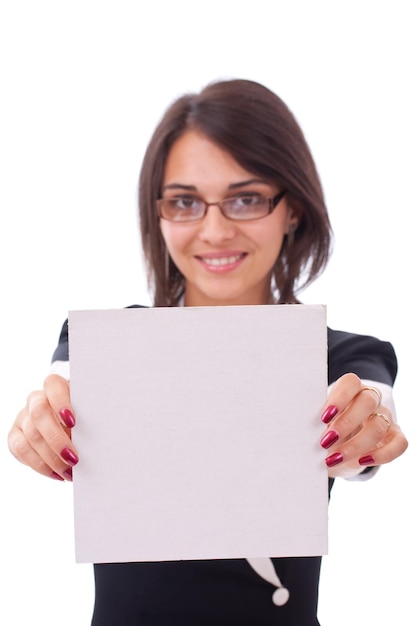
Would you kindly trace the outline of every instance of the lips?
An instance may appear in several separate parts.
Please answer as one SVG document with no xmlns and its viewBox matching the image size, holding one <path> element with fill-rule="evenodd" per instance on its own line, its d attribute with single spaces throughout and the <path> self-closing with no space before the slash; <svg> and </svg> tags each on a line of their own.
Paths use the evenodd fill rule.
<svg viewBox="0 0 417 626">
<path fill-rule="evenodd" d="M 224 257 L 208 257 L 204 256 L 200 257 L 206 264 L 214 266 L 221 266 L 230 265 L 235 263 L 244 257 L 243 252 L 242 254 Z"/>
<path fill-rule="evenodd" d="M 220 252 L 210 253 L 198 255 L 194 257 L 207 269 L 213 271 L 226 271 L 234 269 L 239 266 L 247 255 L 246 252 L 224 251 Z"/>
</svg>

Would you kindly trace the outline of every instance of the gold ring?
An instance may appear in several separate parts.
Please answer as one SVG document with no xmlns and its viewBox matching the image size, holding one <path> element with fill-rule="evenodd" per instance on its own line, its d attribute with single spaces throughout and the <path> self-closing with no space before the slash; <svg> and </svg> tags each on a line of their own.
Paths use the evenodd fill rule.
<svg viewBox="0 0 417 626">
<path fill-rule="evenodd" d="M 385 414 L 379 413 L 375 413 L 371 414 L 370 418 L 375 417 L 380 417 L 384 420 L 387 425 L 388 429 L 389 427 L 390 429 L 391 423 L 389 419 Z"/>
<path fill-rule="evenodd" d="M 378 407 L 380 403 L 381 405 L 382 398 L 382 394 L 380 390 L 374 387 L 368 386 L 366 386 L 362 388 L 359 393 L 366 390 L 372 391 L 377 394 L 378 400 Z"/>
</svg>

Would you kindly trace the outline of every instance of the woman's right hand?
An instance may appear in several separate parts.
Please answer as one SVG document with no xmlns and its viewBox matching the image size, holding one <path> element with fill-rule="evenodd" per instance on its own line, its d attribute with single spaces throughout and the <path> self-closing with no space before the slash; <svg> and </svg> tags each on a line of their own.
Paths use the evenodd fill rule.
<svg viewBox="0 0 417 626">
<path fill-rule="evenodd" d="M 9 449 L 16 459 L 43 475 L 60 480 L 72 480 L 72 467 L 78 463 L 78 456 L 71 440 L 71 429 L 75 424 L 74 412 L 71 405 L 70 396 L 70 387 L 68 381 L 60 375 L 52 374 L 45 379 L 43 390 L 31 392 L 28 397 L 26 405 L 18 414 L 8 437 Z"/>
</svg>

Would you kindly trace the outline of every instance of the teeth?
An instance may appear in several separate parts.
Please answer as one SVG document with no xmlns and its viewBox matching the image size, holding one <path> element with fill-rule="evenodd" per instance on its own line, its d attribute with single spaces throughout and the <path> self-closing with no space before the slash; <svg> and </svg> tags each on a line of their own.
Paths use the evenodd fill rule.
<svg viewBox="0 0 417 626">
<path fill-rule="evenodd" d="M 217 258 L 210 258 L 202 257 L 205 263 L 209 265 L 216 266 L 222 266 L 234 263 L 240 259 L 242 255 L 236 255 L 236 256 Z"/>
</svg>

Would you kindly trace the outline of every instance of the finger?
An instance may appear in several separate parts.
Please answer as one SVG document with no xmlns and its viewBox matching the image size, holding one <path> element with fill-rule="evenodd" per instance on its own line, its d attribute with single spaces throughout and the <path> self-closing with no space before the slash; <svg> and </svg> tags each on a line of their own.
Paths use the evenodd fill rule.
<svg viewBox="0 0 417 626">
<path fill-rule="evenodd" d="M 378 414 L 373 413 L 367 420 L 363 422 L 362 426 L 355 435 L 347 438 L 344 442 L 340 440 L 334 440 L 333 444 L 327 448 L 332 448 L 330 455 L 326 460 L 327 466 L 332 466 L 337 459 L 339 464 L 342 460 L 348 464 L 352 459 L 356 461 L 363 456 L 370 450 L 375 448 L 379 445 L 384 445 L 384 440 L 391 426 L 388 416 L 382 413 Z M 338 456 L 334 458 L 332 455 L 336 445 Z M 344 459 L 339 459 L 341 455 Z"/>
<path fill-rule="evenodd" d="M 59 458 L 54 463 L 54 456 L 47 452 L 44 454 L 39 454 L 31 443 L 31 440 L 39 438 L 41 442 L 41 437 L 37 431 L 33 434 L 25 434 L 21 428 L 27 421 L 27 408 L 24 408 L 18 415 L 13 426 L 8 435 L 8 446 L 11 453 L 19 462 L 30 467 L 40 474 L 53 478 L 61 480 L 67 479 L 72 481 L 72 475 L 67 465 Z M 49 463 L 44 461 L 42 456 L 48 459 Z"/>
<path fill-rule="evenodd" d="M 382 398 L 382 392 L 376 387 L 363 385 L 361 379 L 354 374 L 350 373 L 344 375 L 337 380 L 332 387 L 322 414 L 322 421 L 327 424 L 348 407 L 354 400 L 363 395 L 369 402 L 370 408 L 376 408 L 380 405 Z"/>
<path fill-rule="evenodd" d="M 68 381 L 62 377 L 56 374 L 51 374 L 44 380 L 44 390 L 50 404 L 56 415 L 67 428 L 73 428 L 75 424 L 75 414 L 71 404 L 70 395 L 70 389 Z"/>
<path fill-rule="evenodd" d="M 375 394 L 376 395 L 377 403 L 377 407 L 381 404 L 382 400 L 382 394 L 381 390 L 376 387 L 372 386 L 363 386 L 359 392 L 359 394 L 362 393 L 368 393 L 370 392 Z"/>
<path fill-rule="evenodd" d="M 385 406 L 383 412 L 380 403 L 381 394 L 376 388 L 364 387 L 361 386 L 345 408 L 339 412 L 333 417 L 321 440 L 321 446 L 327 449 L 333 445 L 338 441 L 344 441 L 352 437 L 358 433 L 370 415 L 377 412 L 386 413 L 390 422 L 393 419 L 389 410 Z"/>
<path fill-rule="evenodd" d="M 348 373 L 339 378 L 332 386 L 327 399 L 321 418 L 323 423 L 327 424 L 335 418 L 340 413 L 347 408 L 355 396 L 359 393 L 362 388 L 362 383 L 359 377 L 352 373 Z"/>
<path fill-rule="evenodd" d="M 357 451 L 348 450 L 345 446 L 341 446 L 337 451 L 332 452 L 326 459 L 326 463 L 329 469 L 329 476 L 334 478 L 337 477 L 347 477 L 356 475 L 366 467 L 383 465 L 392 461 L 405 452 L 408 446 L 407 440 L 396 423 L 394 422 L 374 448 L 371 448 L 357 458 L 354 452 L 359 452 L 359 448 Z"/>
<path fill-rule="evenodd" d="M 408 442 L 406 438 L 399 427 L 396 423 L 392 423 L 385 436 L 378 442 L 376 446 L 368 450 L 358 458 L 358 465 L 363 466 L 382 465 L 390 462 L 403 454 L 406 450 L 408 446 Z"/>
<path fill-rule="evenodd" d="M 23 419 L 21 428 L 24 436 L 29 444 L 42 460 L 46 464 L 53 470 L 60 473 L 69 467 L 78 464 L 78 455 L 69 435 L 69 430 L 63 427 L 48 401 L 45 394 L 39 393 L 29 396 L 27 416 Z"/>
<path fill-rule="evenodd" d="M 70 428 L 74 426 L 75 420 L 70 401 L 69 384 L 67 380 L 57 375 L 51 375 L 45 381 L 44 390 L 31 393 L 28 398 L 25 409 L 20 411 L 10 432 L 8 440 L 10 451 L 19 461 L 31 467 L 36 471 L 44 475 L 48 475 L 56 478 L 60 476 L 68 479 L 72 478 L 71 469 L 78 461 L 78 457 L 70 436 Z"/>
<path fill-rule="evenodd" d="M 33 469 L 40 474 L 52 478 L 59 480 L 72 480 L 72 474 L 68 470 L 71 468 L 65 467 L 59 471 L 56 471 L 46 463 L 42 459 L 36 451 L 31 446 L 20 428 L 14 425 L 8 436 L 8 442 L 9 450 L 17 460 Z"/>
</svg>

